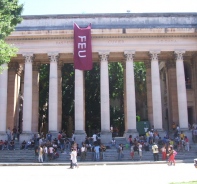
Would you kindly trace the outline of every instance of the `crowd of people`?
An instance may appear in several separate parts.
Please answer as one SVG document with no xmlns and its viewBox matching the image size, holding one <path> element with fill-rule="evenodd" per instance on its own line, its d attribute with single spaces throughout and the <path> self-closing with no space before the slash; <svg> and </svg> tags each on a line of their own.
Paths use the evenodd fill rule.
<svg viewBox="0 0 197 184">
<path fill-rule="evenodd" d="M 80 145 L 75 142 L 75 134 L 73 133 L 71 138 L 68 138 L 65 131 L 59 132 L 57 137 L 53 138 L 52 134 L 49 131 L 44 137 L 44 133 L 38 134 L 34 134 L 30 140 L 23 140 L 21 144 L 20 149 L 34 149 L 35 155 L 35 159 L 39 162 L 43 162 L 53 160 L 59 157 L 59 152 L 65 152 L 70 155 L 70 160 L 73 161 L 70 166 L 72 169 L 75 165 L 77 168 L 77 157 L 82 161 L 86 161 L 87 152 L 91 153 L 92 161 L 99 161 L 105 159 L 105 153 L 107 146 L 101 143 L 100 137 L 99 133 L 93 133 L 92 137 L 86 137 L 85 140 L 82 140 Z M 142 160 L 143 155 L 143 151 L 152 151 L 153 155 L 153 160 L 158 162 L 160 153 L 162 155 L 161 159 L 175 165 L 175 157 L 178 152 L 183 151 L 190 151 L 190 146 L 188 137 L 184 135 L 184 132 L 180 131 L 178 126 L 173 123 L 172 126 L 173 132 L 173 136 L 170 137 L 168 133 L 162 138 L 160 136 L 157 130 L 152 129 L 147 131 L 144 136 L 138 136 L 134 138 L 130 135 L 128 139 L 128 145 L 121 144 L 117 145 L 114 137 L 112 138 L 110 147 L 116 147 L 117 151 L 117 160 L 121 160 L 124 156 L 124 149 L 129 147 L 130 151 L 131 160 L 137 159 Z M 9 150 L 15 150 L 15 141 L 18 137 L 17 132 L 15 126 L 12 132 L 9 127 L 6 132 L 7 134 L 7 141 L 0 140 L 0 150 L 8 149 Z M 197 134 L 197 126 L 192 131 L 193 138 L 195 141 L 195 134 Z"/>
<path fill-rule="evenodd" d="M 173 133 L 171 137 L 170 137 L 168 133 L 162 138 L 160 136 L 157 130 L 152 129 L 147 131 L 145 135 L 143 136 L 138 136 L 134 138 L 133 138 L 131 134 L 127 140 L 130 147 L 130 155 L 132 160 L 136 159 L 141 161 L 142 157 L 142 152 L 145 151 L 152 151 L 153 155 L 153 160 L 155 161 L 159 161 L 159 157 L 160 153 L 162 155 L 161 159 L 164 161 L 168 161 L 170 166 L 171 164 L 175 165 L 175 157 L 178 151 L 179 152 L 183 152 L 190 151 L 190 145 L 188 137 L 185 135 L 183 131 L 180 131 L 178 126 L 177 126 L 173 128 Z M 121 160 L 124 156 L 123 150 L 125 146 L 126 145 L 120 144 L 118 145 L 117 146 L 118 160 Z M 116 143 L 114 137 L 111 142 L 111 145 L 116 146 Z"/>
</svg>

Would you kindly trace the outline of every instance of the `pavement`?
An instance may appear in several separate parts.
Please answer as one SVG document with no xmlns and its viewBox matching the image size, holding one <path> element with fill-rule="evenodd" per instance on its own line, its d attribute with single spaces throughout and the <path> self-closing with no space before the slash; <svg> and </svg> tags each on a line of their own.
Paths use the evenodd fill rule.
<svg viewBox="0 0 197 184">
<path fill-rule="evenodd" d="M 147 162 L 147 164 L 138 164 L 141 162 L 135 162 L 135 164 L 129 164 L 133 162 L 113 162 L 114 165 L 107 165 L 111 162 L 97 162 L 91 162 L 95 165 L 81 165 L 89 163 L 80 163 L 79 168 L 71 169 L 66 165 L 54 165 L 57 163 L 53 163 L 54 166 L 50 166 L 44 165 L 48 163 L 25 166 L 20 165 L 16 166 L 0 166 L 1 180 L 9 183 L 13 183 L 20 182 L 20 184 L 35 183 L 46 183 L 50 184 L 55 183 L 68 183 L 77 184 L 81 183 L 92 184 L 92 183 L 96 184 L 103 183 L 101 184 L 112 183 L 123 183 L 142 184 L 146 183 L 157 184 L 175 184 L 174 182 L 184 182 L 193 181 L 192 184 L 197 184 L 197 170 L 192 163 L 178 163 L 174 166 L 168 166 L 164 161 L 163 164 L 159 161 L 160 162 Z M 123 164 L 123 165 L 116 165 L 118 164 Z M 125 165 L 127 163 L 129 165 Z"/>
<path fill-rule="evenodd" d="M 167 162 L 165 161 L 106 161 L 90 162 L 82 161 L 84 162 L 79 161 L 78 164 L 81 166 L 87 166 L 104 165 L 136 165 L 159 164 L 167 164 Z M 24 163 L 17 162 L 13 163 L 0 163 L 0 166 L 69 166 L 70 164 L 70 162 L 46 162 L 40 163 L 36 162 Z M 176 162 L 177 164 L 182 163 L 194 163 L 194 160 L 192 159 L 187 159 L 183 160 L 176 160 Z"/>
</svg>

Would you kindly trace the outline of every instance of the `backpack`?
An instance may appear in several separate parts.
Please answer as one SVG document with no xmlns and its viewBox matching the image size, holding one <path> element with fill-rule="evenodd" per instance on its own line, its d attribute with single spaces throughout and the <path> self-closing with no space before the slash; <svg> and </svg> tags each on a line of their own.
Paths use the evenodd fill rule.
<svg viewBox="0 0 197 184">
<path fill-rule="evenodd" d="M 118 146 L 117 150 L 117 153 L 120 153 L 120 148 Z"/>
</svg>

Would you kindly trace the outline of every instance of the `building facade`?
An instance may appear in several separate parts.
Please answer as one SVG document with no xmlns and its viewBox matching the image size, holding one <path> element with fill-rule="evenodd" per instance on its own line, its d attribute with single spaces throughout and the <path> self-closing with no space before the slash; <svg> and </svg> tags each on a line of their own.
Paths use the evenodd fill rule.
<svg viewBox="0 0 197 184">
<path fill-rule="evenodd" d="M 172 121 L 179 125 L 181 130 L 188 131 L 188 125 L 196 124 L 197 118 L 197 13 L 163 13 L 137 14 L 127 13 L 125 14 L 96 14 L 66 15 L 24 16 L 21 24 L 17 25 L 16 30 L 6 39 L 7 43 L 13 44 L 19 49 L 16 57 L 12 59 L 8 66 L 8 70 L 5 70 L 0 76 L 0 132 L 1 139 L 5 139 L 7 127 L 11 128 L 18 126 L 19 116 L 21 112 L 20 101 L 20 96 L 23 97 L 22 119 L 23 123 L 22 129 L 21 140 L 28 139 L 34 133 L 38 131 L 39 111 L 39 66 L 44 63 L 50 63 L 49 86 L 49 114 L 48 118 L 49 130 L 54 134 L 61 130 L 62 103 L 61 84 L 61 68 L 63 64 L 73 63 L 73 23 L 77 23 L 81 27 L 85 27 L 91 23 L 92 25 L 92 50 L 93 62 L 100 63 L 100 79 L 101 127 L 101 141 L 106 142 L 111 141 L 110 124 L 110 109 L 108 63 L 120 61 L 125 63 L 125 86 L 124 95 L 125 137 L 131 134 L 137 135 L 136 126 L 136 112 L 135 91 L 135 86 L 133 62 L 143 61 L 146 67 L 148 119 L 161 134 L 166 130 L 171 129 Z M 75 133 L 77 141 L 84 140 L 86 134 L 85 130 L 84 71 L 79 70 L 75 70 L 75 116 L 74 120 L 75 126 Z"/>
</svg>

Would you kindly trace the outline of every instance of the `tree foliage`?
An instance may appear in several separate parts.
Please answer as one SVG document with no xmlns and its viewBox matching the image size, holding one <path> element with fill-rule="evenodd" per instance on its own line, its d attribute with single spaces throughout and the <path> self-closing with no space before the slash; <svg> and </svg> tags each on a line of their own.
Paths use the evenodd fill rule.
<svg viewBox="0 0 197 184">
<path fill-rule="evenodd" d="M 5 63 L 9 63 L 10 59 L 15 56 L 16 56 L 17 49 L 10 45 L 5 42 L 6 37 L 11 34 L 12 31 L 14 31 L 15 26 L 22 21 L 22 19 L 21 14 L 23 9 L 23 5 L 19 5 L 18 2 L 18 0 L 0 0 L 0 48 L 0 74 L 3 69 L 3 67 L 1 67 L 1 65 Z"/>
</svg>

